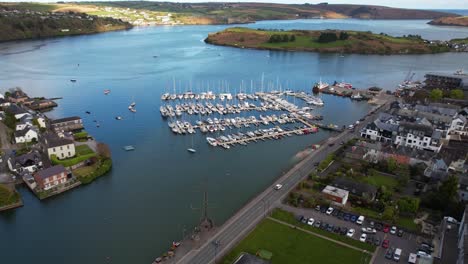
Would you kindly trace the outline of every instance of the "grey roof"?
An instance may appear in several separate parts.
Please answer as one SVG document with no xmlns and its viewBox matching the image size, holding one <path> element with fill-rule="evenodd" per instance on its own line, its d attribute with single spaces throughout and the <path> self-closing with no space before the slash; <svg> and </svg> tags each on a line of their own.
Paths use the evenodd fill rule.
<svg viewBox="0 0 468 264">
<path fill-rule="evenodd" d="M 333 181 L 332 185 L 339 188 L 347 190 L 351 193 L 355 195 L 360 195 L 360 196 L 366 193 L 373 195 L 377 192 L 377 188 L 374 186 L 368 184 L 357 182 L 351 179 L 340 177 L 342 178 L 338 178 Z"/>
<path fill-rule="evenodd" d="M 36 132 L 37 133 L 35 129 L 32 127 L 26 127 L 25 129 L 16 131 L 14 132 L 14 136 L 17 137 L 21 137 L 25 136 L 28 131 L 32 130 Z"/>
<path fill-rule="evenodd" d="M 446 73 L 430 72 L 425 75 L 437 76 L 450 78 L 454 78 L 463 80 L 468 81 L 468 75 L 466 74 L 462 74 Z"/>
<path fill-rule="evenodd" d="M 50 167 L 46 169 L 39 171 L 36 174 L 35 172 L 35 176 L 41 178 L 41 179 L 45 179 L 55 175 L 57 175 L 63 172 L 67 172 L 63 165 L 55 165 L 57 166 Z"/>
<path fill-rule="evenodd" d="M 434 131 L 431 137 L 434 139 L 441 139 L 442 137 L 442 132 L 438 130 L 434 130 Z"/>
<path fill-rule="evenodd" d="M 382 121 L 382 122 L 386 122 L 391 119 L 397 119 L 394 116 L 385 112 L 380 112 L 378 119 Z"/>
<path fill-rule="evenodd" d="M 426 106 L 424 105 L 416 105 L 414 108 L 419 111 L 432 113 L 437 114 L 439 114 L 449 116 L 453 116 L 457 114 L 457 110 L 455 109 L 449 108 L 433 105 Z"/>
<path fill-rule="evenodd" d="M 430 126 L 412 123 L 406 122 L 401 122 L 399 127 L 399 131 L 405 133 L 411 133 L 418 132 L 422 133 L 426 136 L 432 136 L 433 132 L 433 128 Z"/>
<path fill-rule="evenodd" d="M 378 120 L 374 121 L 374 122 L 377 128 L 381 129 L 382 130 L 393 132 L 397 132 L 399 127 L 398 125 L 391 124 L 382 122 Z"/>
<path fill-rule="evenodd" d="M 53 120 L 52 119 L 51 124 L 54 124 L 66 122 L 77 120 L 81 120 L 81 117 L 77 116 L 71 116 L 73 117 L 69 117 L 58 119 Z"/>
<path fill-rule="evenodd" d="M 447 166 L 444 160 L 442 159 L 439 159 L 435 160 L 433 167 L 435 170 L 439 170 L 446 171 L 448 167 Z"/>
<path fill-rule="evenodd" d="M 41 161 L 41 156 L 37 151 L 33 151 L 13 158 L 13 164 L 18 164 L 24 167 L 25 166 L 30 166 L 36 164 Z"/>
<path fill-rule="evenodd" d="M 43 137 L 48 148 L 58 147 L 66 145 L 73 144 L 74 142 L 74 141 L 69 139 L 60 137 L 54 134 L 48 134 Z"/>
<path fill-rule="evenodd" d="M 11 104 L 7 109 L 7 111 L 15 115 L 18 114 L 28 113 L 27 112 L 27 111 L 20 107 L 15 104 Z"/>
</svg>

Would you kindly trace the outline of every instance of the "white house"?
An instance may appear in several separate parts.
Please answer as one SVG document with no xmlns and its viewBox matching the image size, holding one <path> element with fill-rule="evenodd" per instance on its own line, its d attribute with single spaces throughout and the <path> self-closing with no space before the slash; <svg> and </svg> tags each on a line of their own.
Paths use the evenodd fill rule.
<svg viewBox="0 0 468 264">
<path fill-rule="evenodd" d="M 27 127 L 27 128 L 22 130 L 16 131 L 14 132 L 15 142 L 18 143 L 24 143 L 33 141 L 35 139 L 37 142 L 38 138 L 38 133 L 34 127 Z"/>
<path fill-rule="evenodd" d="M 18 173 L 27 172 L 33 173 L 34 172 L 41 168 L 42 168 L 43 163 L 42 162 L 41 154 L 37 151 L 33 151 L 33 152 L 18 156 L 9 158 L 7 162 L 10 171 Z"/>
<path fill-rule="evenodd" d="M 448 130 L 448 134 L 468 135 L 468 132 L 467 121 L 466 117 L 462 115 L 459 115 L 453 119 Z"/>
<path fill-rule="evenodd" d="M 52 134 L 47 134 L 49 135 L 44 136 L 44 145 L 48 155 L 50 159 L 52 155 L 54 155 L 59 159 L 64 159 L 73 157 L 76 155 L 75 144 L 74 146 L 74 141 L 66 138 L 60 137 L 56 135 Z"/>
<path fill-rule="evenodd" d="M 420 124 L 416 124 L 407 122 L 401 122 L 399 127 L 398 134 L 395 138 L 394 144 L 396 145 L 407 146 L 412 148 L 429 150 L 439 152 L 442 145 L 440 140 L 441 132 L 435 130 L 430 126 Z"/>
<path fill-rule="evenodd" d="M 46 128 L 46 119 L 42 117 L 38 117 L 37 120 L 38 123 L 40 128 Z"/>
<path fill-rule="evenodd" d="M 16 124 L 16 126 L 15 130 L 18 131 L 26 129 L 27 127 L 31 127 L 32 125 L 33 124 L 29 121 L 23 121 L 25 122 L 20 122 Z"/>
</svg>

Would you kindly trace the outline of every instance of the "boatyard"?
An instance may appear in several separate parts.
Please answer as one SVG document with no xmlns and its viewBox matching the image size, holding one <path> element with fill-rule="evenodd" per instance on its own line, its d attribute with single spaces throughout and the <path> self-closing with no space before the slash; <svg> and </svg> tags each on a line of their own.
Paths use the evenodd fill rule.
<svg viewBox="0 0 468 264">
<path fill-rule="evenodd" d="M 195 134 L 199 132 L 210 135 L 206 137 L 206 142 L 212 146 L 228 149 L 236 145 L 241 145 L 245 146 L 251 143 L 268 140 L 277 140 L 295 135 L 305 135 L 318 132 L 319 128 L 338 132 L 343 130 L 339 126 L 332 124 L 324 124 L 317 121 L 323 120 L 323 116 L 314 113 L 315 107 L 324 107 L 324 102 L 319 97 L 303 92 L 294 92 L 290 90 L 278 91 L 233 94 L 229 93 L 214 93 L 210 91 L 199 93 L 188 92 L 180 93 L 165 93 L 160 97 L 164 103 L 159 109 L 162 117 L 168 121 L 168 127 L 174 134 L 179 135 Z M 251 113 L 262 113 L 257 116 Z M 191 152 L 195 152 L 193 148 Z"/>
</svg>

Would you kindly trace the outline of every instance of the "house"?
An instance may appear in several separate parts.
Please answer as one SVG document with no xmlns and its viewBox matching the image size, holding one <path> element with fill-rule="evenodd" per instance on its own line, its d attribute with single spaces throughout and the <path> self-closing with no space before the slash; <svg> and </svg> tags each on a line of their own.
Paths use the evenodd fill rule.
<svg viewBox="0 0 468 264">
<path fill-rule="evenodd" d="M 323 196 L 327 199 L 335 203 L 340 204 L 344 206 L 347 202 L 349 194 L 349 191 L 338 188 L 333 186 L 327 185 L 322 191 Z"/>
<path fill-rule="evenodd" d="M 64 159 L 73 157 L 76 155 L 75 144 L 74 146 L 74 141 L 63 137 L 60 137 L 54 134 L 48 134 L 43 136 L 43 144 L 47 152 L 49 159 L 53 155 L 54 155 L 59 159 Z"/>
<path fill-rule="evenodd" d="M 79 130 L 83 129 L 83 123 L 81 118 L 77 116 L 72 116 L 74 117 L 70 117 L 59 119 L 58 119 L 51 121 L 51 125 L 52 129 L 56 132 L 71 131 Z"/>
<path fill-rule="evenodd" d="M 372 201 L 375 199 L 377 192 L 377 188 L 374 186 L 368 184 L 362 183 L 357 182 L 351 179 L 341 177 L 334 180 L 331 185 L 340 189 L 347 190 L 350 194 Z"/>
<path fill-rule="evenodd" d="M 436 159 L 430 162 L 432 163 L 426 168 L 423 175 L 434 180 L 441 180 L 445 179 L 448 174 L 448 167 L 444 160 L 442 159 Z"/>
<path fill-rule="evenodd" d="M 393 137 L 397 134 L 399 126 L 396 124 L 389 123 L 385 123 L 378 119 L 373 122 L 367 125 L 361 132 L 361 137 L 362 137 L 376 141 L 387 142 L 392 142 Z"/>
<path fill-rule="evenodd" d="M 48 190 L 61 184 L 63 184 L 67 182 L 67 174 L 68 174 L 65 168 L 61 165 L 57 165 L 43 170 L 41 170 L 33 174 L 33 176 L 39 188 L 43 189 L 44 190 Z"/>
<path fill-rule="evenodd" d="M 397 145 L 406 146 L 413 148 L 429 150 L 439 152 L 442 144 L 440 140 L 441 134 L 439 133 L 434 133 L 434 129 L 430 126 L 425 125 L 421 124 L 417 124 L 408 122 L 401 122 L 399 128 L 398 133 L 393 144 Z"/>
<path fill-rule="evenodd" d="M 5 107 L 9 107 L 11 104 L 11 103 L 3 98 L 0 98 L 0 107 L 5 108 Z"/>
<path fill-rule="evenodd" d="M 36 119 L 38 123 L 40 128 L 46 128 L 46 119 L 43 117 L 39 117 Z"/>
<path fill-rule="evenodd" d="M 27 172 L 33 173 L 34 172 L 41 168 L 43 164 L 41 154 L 37 151 L 33 151 L 19 156 L 14 157 L 10 157 L 7 162 L 10 171 L 18 173 Z"/>
<path fill-rule="evenodd" d="M 27 120 L 23 120 L 25 121 L 21 121 L 16 124 L 15 130 L 17 131 L 27 129 L 25 128 L 30 127 L 32 126 L 32 122 L 31 122 Z"/>
<path fill-rule="evenodd" d="M 466 119 L 466 117 L 462 115 L 457 115 L 452 121 L 448 130 L 448 134 L 468 135 L 467 117 Z"/>
<path fill-rule="evenodd" d="M 14 104 L 11 104 L 7 109 L 8 112 L 14 115 L 15 119 L 19 120 L 20 119 L 25 116 L 30 115 L 26 110 Z"/>
<path fill-rule="evenodd" d="M 8 98 L 9 101 L 13 103 L 22 103 L 29 99 L 29 98 L 26 93 L 19 89 L 13 91 Z"/>
<path fill-rule="evenodd" d="M 15 142 L 18 143 L 25 143 L 30 142 L 34 140 L 38 141 L 38 132 L 36 128 L 34 127 L 28 127 L 24 129 L 16 131 L 14 133 Z"/>
</svg>

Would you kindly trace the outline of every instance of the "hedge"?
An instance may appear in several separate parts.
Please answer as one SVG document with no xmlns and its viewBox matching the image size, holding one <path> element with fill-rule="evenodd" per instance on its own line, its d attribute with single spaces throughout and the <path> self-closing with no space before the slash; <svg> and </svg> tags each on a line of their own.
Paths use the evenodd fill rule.
<svg viewBox="0 0 468 264">
<path fill-rule="evenodd" d="M 88 184 L 95 180 L 97 178 L 109 172 L 112 167 L 112 160 L 108 158 L 101 158 L 99 161 L 98 165 L 95 170 L 88 174 L 84 176 L 78 176 L 78 178 L 82 184 Z"/>
<path fill-rule="evenodd" d="M 91 154 L 81 155 L 82 156 L 78 155 L 76 157 L 67 159 L 61 160 L 58 159 L 55 154 L 50 156 L 52 157 L 50 158 L 53 165 L 62 165 L 65 167 L 70 167 L 79 163 L 87 160 L 97 155 L 95 154 L 97 153 L 89 153 Z"/>
</svg>

